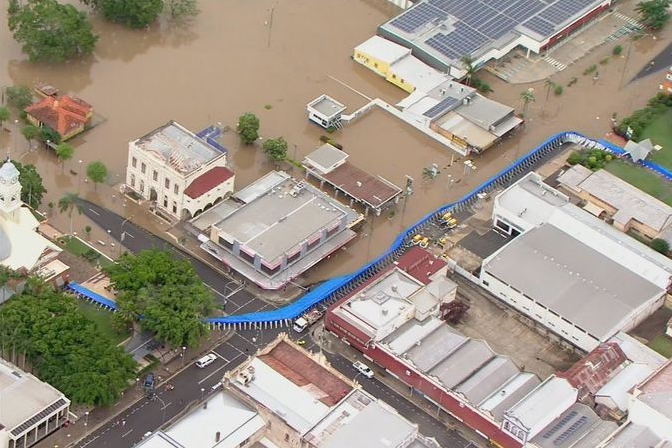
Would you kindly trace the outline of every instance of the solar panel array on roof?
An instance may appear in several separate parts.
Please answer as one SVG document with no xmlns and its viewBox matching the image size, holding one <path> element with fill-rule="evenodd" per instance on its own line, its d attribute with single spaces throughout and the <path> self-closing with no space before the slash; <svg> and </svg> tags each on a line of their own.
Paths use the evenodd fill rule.
<svg viewBox="0 0 672 448">
<path fill-rule="evenodd" d="M 570 437 L 583 426 L 587 423 L 588 417 L 584 415 L 578 419 L 568 428 L 559 436 L 553 441 L 553 445 L 560 445 L 566 440 Z"/>
<path fill-rule="evenodd" d="M 447 18 L 447 14 L 443 11 L 427 3 L 421 3 L 407 12 L 392 20 L 391 25 L 405 32 L 412 33 L 423 26 L 438 19 L 439 20 L 444 20 Z"/>
<path fill-rule="evenodd" d="M 596 0 L 428 0 L 420 2 L 390 22 L 391 26 L 408 33 L 414 33 L 429 22 L 438 25 L 451 17 L 438 33 L 427 38 L 424 43 L 449 59 L 458 59 L 466 55 L 471 55 L 490 40 L 500 39 L 520 25 L 544 37 L 549 37 L 558 31 L 561 26 L 584 9 L 596 3 Z"/>
<path fill-rule="evenodd" d="M 458 101 L 456 98 L 450 97 L 446 97 L 434 106 L 425 112 L 423 115 L 431 119 L 437 116 L 448 109 Z"/>
<path fill-rule="evenodd" d="M 575 410 L 573 410 L 565 416 L 543 435 L 543 438 L 547 439 L 554 435 L 557 431 L 563 427 L 572 419 L 579 413 Z"/>
</svg>

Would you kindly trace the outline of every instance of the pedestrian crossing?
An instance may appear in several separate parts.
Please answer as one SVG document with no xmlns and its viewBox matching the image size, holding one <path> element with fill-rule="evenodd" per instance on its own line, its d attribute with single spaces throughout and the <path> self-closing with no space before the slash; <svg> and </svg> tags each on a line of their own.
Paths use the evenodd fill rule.
<svg viewBox="0 0 672 448">
<path fill-rule="evenodd" d="M 618 12 L 614 12 L 614 16 L 624 21 L 641 29 L 643 29 L 644 25 L 640 22 L 633 18 L 617 11 Z"/>
<path fill-rule="evenodd" d="M 545 61 L 554 67 L 559 71 L 561 71 L 567 68 L 567 65 L 560 62 L 554 59 L 549 56 L 548 56 L 544 58 L 544 62 Z"/>
</svg>

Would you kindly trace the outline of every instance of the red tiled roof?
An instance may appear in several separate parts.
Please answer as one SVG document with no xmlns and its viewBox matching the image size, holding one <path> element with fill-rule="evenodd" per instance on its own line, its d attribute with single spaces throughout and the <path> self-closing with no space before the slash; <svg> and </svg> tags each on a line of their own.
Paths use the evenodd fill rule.
<svg viewBox="0 0 672 448">
<path fill-rule="evenodd" d="M 413 246 L 402 255 L 397 262 L 397 267 L 426 285 L 431 282 L 429 277 L 447 265 L 444 261 L 436 258 L 425 250 L 418 246 Z"/>
<path fill-rule="evenodd" d="M 47 97 L 36 103 L 31 105 L 24 109 L 26 113 L 57 132 L 62 136 L 69 134 L 72 130 L 76 129 L 84 125 L 88 121 L 88 116 L 92 111 L 92 106 L 80 99 L 64 95 L 61 98 Z"/>
<path fill-rule="evenodd" d="M 191 198 L 195 199 L 206 193 L 219 185 L 234 176 L 233 172 L 227 168 L 223 167 L 213 167 L 213 168 L 199 176 L 185 189 L 184 193 Z"/>
<path fill-rule="evenodd" d="M 283 341 L 271 350 L 268 354 L 260 356 L 259 359 L 281 374 L 286 378 L 298 386 L 302 387 L 312 384 L 326 394 L 319 400 L 328 406 L 333 406 L 337 403 L 350 392 L 352 388 L 346 383 L 335 375 L 303 353 Z"/>
<path fill-rule="evenodd" d="M 584 397 L 587 395 L 593 395 L 612 378 L 617 368 L 624 363 L 627 359 L 624 353 L 618 344 L 614 343 L 606 343 L 601 344 L 565 372 L 558 373 L 557 376 L 568 380 L 572 386 L 578 388 L 580 397 Z"/>
</svg>

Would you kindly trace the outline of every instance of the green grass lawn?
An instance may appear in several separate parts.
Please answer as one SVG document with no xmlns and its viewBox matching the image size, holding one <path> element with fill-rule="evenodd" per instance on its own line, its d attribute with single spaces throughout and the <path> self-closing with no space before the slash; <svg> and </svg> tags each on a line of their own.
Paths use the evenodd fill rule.
<svg viewBox="0 0 672 448">
<path fill-rule="evenodd" d="M 662 334 L 657 336 L 648 343 L 648 347 L 649 347 L 667 358 L 672 358 L 672 338 L 664 334 Z"/>
<path fill-rule="evenodd" d="M 615 159 L 605 165 L 605 169 L 609 172 L 654 197 L 671 206 L 672 206 L 672 184 L 650 171 L 637 165 L 626 163 L 620 160 Z"/>
<path fill-rule="evenodd" d="M 77 256 L 82 256 L 92 249 L 80 240 L 76 238 L 68 238 L 64 246 L 65 250 Z M 101 254 L 96 261 L 100 264 L 101 268 L 108 267 L 114 263 Z"/>
<path fill-rule="evenodd" d="M 123 341 L 129 336 L 128 333 L 120 334 L 113 329 L 111 325 L 111 321 L 112 313 L 98 308 L 90 303 L 77 299 L 79 309 L 89 320 L 93 321 L 98 328 L 100 332 L 111 338 L 116 345 Z"/>
<path fill-rule="evenodd" d="M 650 138 L 654 145 L 660 145 L 664 148 L 659 151 L 652 151 L 647 159 L 672 171 L 672 109 L 669 109 L 668 111 L 655 119 L 643 132 L 641 139 Z"/>
</svg>

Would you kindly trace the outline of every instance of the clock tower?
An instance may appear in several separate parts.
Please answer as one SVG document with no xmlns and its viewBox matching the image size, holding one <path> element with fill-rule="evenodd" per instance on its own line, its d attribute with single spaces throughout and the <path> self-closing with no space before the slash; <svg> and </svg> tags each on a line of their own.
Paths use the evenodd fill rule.
<svg viewBox="0 0 672 448">
<path fill-rule="evenodd" d="M 18 219 L 18 209 L 22 206 L 21 195 L 21 186 L 19 182 L 19 172 L 13 163 L 8 158 L 0 169 L 0 214 L 5 219 Z"/>
</svg>

